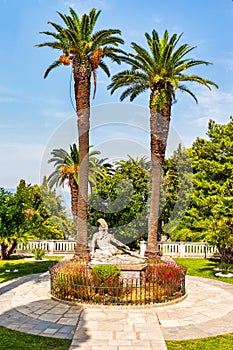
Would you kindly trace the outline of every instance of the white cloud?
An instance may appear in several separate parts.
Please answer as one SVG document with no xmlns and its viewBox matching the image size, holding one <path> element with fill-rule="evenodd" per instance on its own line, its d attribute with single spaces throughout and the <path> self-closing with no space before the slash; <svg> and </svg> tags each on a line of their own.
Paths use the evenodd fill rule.
<svg viewBox="0 0 233 350">
<path fill-rule="evenodd" d="M 198 94 L 198 105 L 191 110 L 195 110 L 197 115 L 199 116 L 193 123 L 198 126 L 203 126 L 206 119 L 213 119 L 217 121 L 221 122 L 233 114 L 233 108 L 232 104 L 233 98 L 233 93 L 229 93 L 218 90 L 206 91 L 200 90 Z"/>
<path fill-rule="evenodd" d="M 201 117 L 203 118 L 199 118 L 192 122 L 194 124 L 198 127 L 204 127 L 202 126 L 206 127 L 206 125 L 207 125 L 210 118 L 208 117 Z"/>
</svg>

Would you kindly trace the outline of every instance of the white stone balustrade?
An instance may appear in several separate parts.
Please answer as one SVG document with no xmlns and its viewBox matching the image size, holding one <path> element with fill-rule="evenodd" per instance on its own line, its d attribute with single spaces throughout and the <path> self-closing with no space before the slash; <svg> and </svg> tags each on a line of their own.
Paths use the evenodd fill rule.
<svg viewBox="0 0 233 350">
<path fill-rule="evenodd" d="M 163 255 L 163 256 L 180 257 L 184 258 L 187 257 L 201 257 L 206 258 L 217 257 L 218 255 L 218 251 L 216 247 L 209 246 L 208 243 L 204 242 L 159 242 L 158 245 L 159 249 Z M 145 249 L 144 247 L 143 245 L 143 249 Z"/>
<path fill-rule="evenodd" d="M 75 250 L 75 246 L 76 242 L 73 240 L 29 240 L 26 244 L 22 243 L 18 243 L 16 250 L 17 253 L 31 253 L 32 249 L 39 248 L 44 250 L 46 254 L 73 254 Z"/>
<path fill-rule="evenodd" d="M 198 257 L 209 258 L 218 256 L 218 252 L 216 247 L 211 247 L 205 242 L 169 242 L 159 242 L 158 245 L 159 249 L 164 256 L 173 257 Z M 75 247 L 76 243 L 75 240 L 29 240 L 26 244 L 22 243 L 18 243 L 16 253 L 31 253 L 34 248 L 40 248 L 44 250 L 46 254 L 57 254 L 55 255 L 64 254 L 73 254 L 75 251 Z M 143 257 L 147 246 L 147 241 L 141 241 L 140 244 L 140 255 Z"/>
</svg>

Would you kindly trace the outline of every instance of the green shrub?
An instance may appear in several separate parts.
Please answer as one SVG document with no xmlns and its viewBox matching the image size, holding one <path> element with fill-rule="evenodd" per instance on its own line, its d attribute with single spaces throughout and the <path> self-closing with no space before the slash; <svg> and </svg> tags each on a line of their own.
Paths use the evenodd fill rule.
<svg viewBox="0 0 233 350">
<path fill-rule="evenodd" d="M 42 258 L 45 254 L 44 250 L 40 248 L 36 248 L 32 250 L 32 253 L 36 261 L 37 260 L 42 260 Z"/>
<path fill-rule="evenodd" d="M 224 274 L 228 274 L 229 272 L 230 264 L 226 263 L 221 263 L 220 268 L 222 269 L 222 273 Z"/>
<path fill-rule="evenodd" d="M 97 265 L 93 267 L 91 271 L 91 275 L 94 281 L 95 285 L 101 286 L 103 287 L 115 284 L 116 283 L 118 283 L 120 274 L 121 274 L 121 270 L 115 265 Z"/>
<path fill-rule="evenodd" d="M 121 272 L 121 270 L 115 265 L 97 265 L 93 267 L 91 271 L 91 275 L 92 283 L 95 289 L 95 292 L 100 296 L 104 296 L 104 300 L 106 295 L 111 295 L 112 297 L 116 296 L 120 296 L 122 292 L 122 288 L 123 284 L 122 280 L 119 279 Z"/>
<path fill-rule="evenodd" d="M 121 271 L 116 265 L 104 265 L 94 266 L 90 272 L 87 262 L 76 260 L 72 260 L 57 264 L 50 269 L 50 271 L 52 278 L 51 291 L 53 295 L 59 298 L 67 300 L 73 300 L 73 299 L 81 301 L 92 301 L 98 300 L 99 303 L 102 299 L 109 303 L 109 298 L 105 297 L 107 293 L 111 298 L 115 295 L 120 295 L 122 283 L 119 278 Z"/>
</svg>

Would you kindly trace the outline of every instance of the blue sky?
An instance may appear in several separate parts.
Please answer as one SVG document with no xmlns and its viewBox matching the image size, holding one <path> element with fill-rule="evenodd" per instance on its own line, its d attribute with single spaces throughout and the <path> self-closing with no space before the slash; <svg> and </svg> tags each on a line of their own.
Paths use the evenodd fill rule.
<svg viewBox="0 0 233 350">
<path fill-rule="evenodd" d="M 195 68 L 195 73 L 214 81 L 219 85 L 219 89 L 210 91 L 195 85 L 188 85 L 198 98 L 199 103 L 197 106 L 192 98 L 183 94 L 177 94 L 178 101 L 172 108 L 172 129 L 176 141 L 180 139 L 185 146 L 190 146 L 197 136 L 205 137 L 208 120 L 213 119 L 217 122 L 226 123 L 233 114 L 232 108 L 233 96 L 233 2 L 229 0 L 162 0 L 129 1 L 123 0 L 81 0 L 75 1 L 49 0 L 1 0 L 0 5 L 1 60 L 0 73 L 0 187 L 15 187 L 22 177 L 29 183 L 40 183 L 41 174 L 49 170 L 45 170 L 50 150 L 54 147 L 67 147 L 76 140 L 75 119 L 70 97 L 70 86 L 71 68 L 63 66 L 51 72 L 47 79 L 42 79 L 45 70 L 60 54 L 48 48 L 34 48 L 33 46 L 48 39 L 38 32 L 52 29 L 46 22 L 51 21 L 61 23 L 56 11 L 67 13 L 70 5 L 80 14 L 94 7 L 102 10 L 96 29 L 101 28 L 120 28 L 125 42 L 124 50 L 129 50 L 132 41 L 145 45 L 144 34 L 155 28 L 161 36 L 166 28 L 171 33 L 183 33 L 181 41 L 197 47 L 192 53 L 193 58 L 214 62 L 212 66 Z M 106 88 L 111 81 L 99 71 L 96 99 L 92 101 L 93 109 L 104 111 L 109 118 L 105 120 L 105 125 L 92 126 L 91 142 L 101 149 L 102 146 L 108 149 L 110 145 L 115 151 L 122 145 L 126 155 L 135 149 L 136 154 L 148 148 L 146 116 L 135 117 L 141 108 L 147 109 L 149 92 L 136 99 L 132 106 L 134 115 L 118 119 L 111 111 L 112 106 L 118 108 L 119 98 L 118 92 L 111 96 Z M 118 72 L 122 68 L 109 62 L 111 73 Z M 122 152 L 112 155 L 112 160 L 123 156 Z M 126 99 L 125 104 L 126 111 L 129 103 Z"/>
</svg>

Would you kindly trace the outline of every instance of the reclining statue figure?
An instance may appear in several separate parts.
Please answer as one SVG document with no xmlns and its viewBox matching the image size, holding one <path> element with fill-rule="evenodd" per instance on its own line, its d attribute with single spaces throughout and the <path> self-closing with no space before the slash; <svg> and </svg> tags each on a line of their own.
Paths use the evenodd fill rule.
<svg viewBox="0 0 233 350">
<path fill-rule="evenodd" d="M 128 254 L 135 257 L 144 259 L 141 256 L 135 252 L 130 251 L 130 248 L 115 238 L 112 234 L 108 233 L 108 226 L 105 220 L 101 218 L 97 221 L 100 223 L 99 231 L 95 233 L 94 234 L 91 243 L 91 255 L 93 256 L 95 253 L 103 255 L 107 257 L 110 257 L 114 255 L 123 254 Z"/>
</svg>

